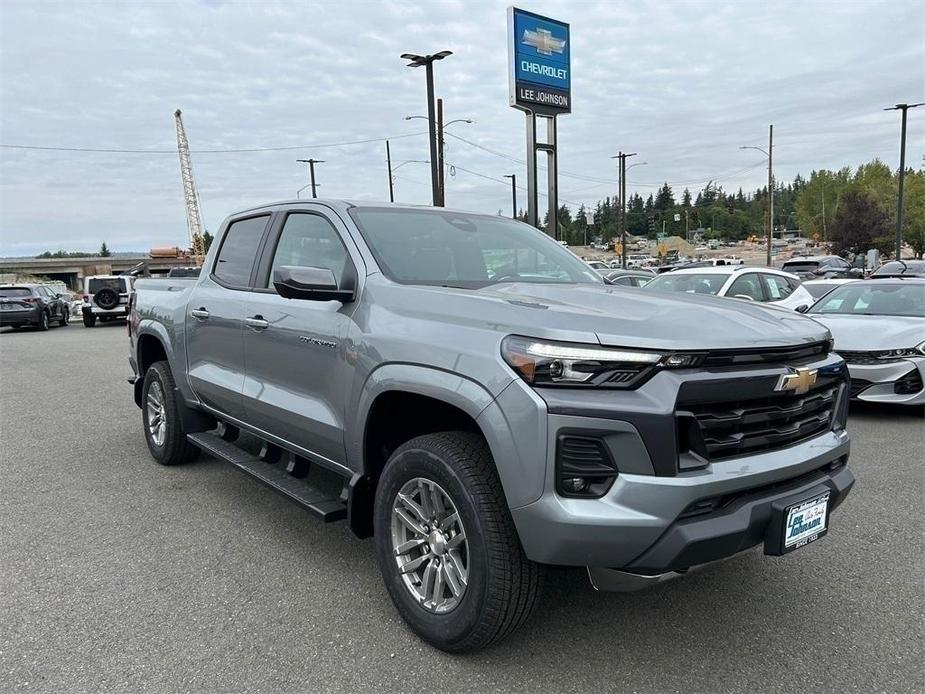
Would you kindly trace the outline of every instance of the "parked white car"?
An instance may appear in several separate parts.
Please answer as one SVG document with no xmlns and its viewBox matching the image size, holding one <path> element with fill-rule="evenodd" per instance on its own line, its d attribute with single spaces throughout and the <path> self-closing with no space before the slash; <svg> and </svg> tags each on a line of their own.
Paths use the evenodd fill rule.
<svg viewBox="0 0 925 694">
<path fill-rule="evenodd" d="M 761 302 L 796 310 L 808 308 L 815 302 L 809 292 L 801 286 L 801 280 L 794 275 L 770 268 L 722 265 L 723 266 L 680 269 L 659 275 L 643 287 L 648 291 L 671 291 L 704 294 Z"/>
<path fill-rule="evenodd" d="M 106 321 L 128 317 L 128 301 L 132 286 L 133 278 L 128 275 L 96 275 L 84 278 L 83 304 L 81 308 L 84 326 L 89 327 L 95 326 L 97 320 Z"/>
<path fill-rule="evenodd" d="M 851 379 L 851 397 L 863 401 L 912 405 L 925 405 L 925 279 L 915 278 L 850 281 L 831 291 L 807 311 L 807 315 L 829 328 L 835 341 L 835 351 L 847 361 Z"/>
</svg>

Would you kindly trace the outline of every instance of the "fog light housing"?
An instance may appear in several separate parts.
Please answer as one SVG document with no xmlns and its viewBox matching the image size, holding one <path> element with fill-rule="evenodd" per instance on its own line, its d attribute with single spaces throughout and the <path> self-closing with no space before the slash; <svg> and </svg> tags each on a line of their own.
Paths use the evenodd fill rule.
<svg viewBox="0 0 925 694">
<path fill-rule="evenodd" d="M 618 473 L 617 467 L 602 437 L 576 431 L 558 434 L 556 460 L 556 491 L 560 496 L 576 498 L 599 498 L 609 490 Z"/>
</svg>

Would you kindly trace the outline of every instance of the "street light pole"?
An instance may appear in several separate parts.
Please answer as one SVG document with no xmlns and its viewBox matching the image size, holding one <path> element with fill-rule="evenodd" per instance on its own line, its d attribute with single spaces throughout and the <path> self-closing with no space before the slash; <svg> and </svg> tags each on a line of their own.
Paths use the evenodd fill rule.
<svg viewBox="0 0 925 694">
<path fill-rule="evenodd" d="M 413 54 L 402 54 L 401 58 L 409 60 L 408 67 L 425 67 L 426 73 L 427 100 L 429 129 L 429 137 L 431 170 L 432 200 L 434 206 L 442 206 L 440 191 L 439 166 L 436 126 L 434 95 L 433 63 L 438 60 L 442 60 L 453 53 L 449 51 L 442 51 L 435 54 L 422 56 Z"/>
<path fill-rule="evenodd" d="M 465 118 L 455 119 L 445 123 L 443 121 L 443 100 L 439 97 L 436 101 L 437 107 L 436 125 L 437 139 L 437 149 L 439 161 L 438 166 L 438 181 L 440 193 L 440 206 L 445 206 L 445 142 L 444 133 L 446 128 L 456 123 L 464 123 L 471 124 L 476 121 Z M 406 116 L 405 120 L 419 119 L 430 120 L 427 116 Z"/>
<path fill-rule="evenodd" d="M 893 107 L 883 109 L 886 110 L 900 110 L 902 114 L 901 117 L 901 139 L 898 192 L 896 237 L 895 242 L 895 254 L 896 260 L 901 260 L 903 211 L 905 166 L 905 151 L 906 135 L 907 113 L 908 109 L 925 105 L 925 102 L 913 104 L 897 104 Z"/>
<path fill-rule="evenodd" d="M 771 267 L 771 253 L 773 230 L 774 206 L 773 171 L 772 165 L 773 159 L 773 125 L 769 125 L 769 146 L 767 151 L 759 147 L 753 146 L 740 146 L 740 149 L 753 149 L 763 153 L 768 159 L 768 208 L 767 225 L 766 248 L 766 266 Z"/>
<path fill-rule="evenodd" d="M 302 163 L 309 163 L 310 179 L 310 183 L 312 191 L 312 197 L 317 198 L 315 171 L 314 165 L 317 163 L 324 163 L 324 160 L 317 160 L 312 158 L 310 159 L 298 159 L 297 162 Z"/>
<path fill-rule="evenodd" d="M 514 173 L 509 175 L 504 175 L 505 178 L 511 178 L 512 205 L 512 218 L 517 219 L 517 208 L 516 185 L 516 176 Z"/>
<path fill-rule="evenodd" d="M 768 233 L 766 251 L 766 265 L 771 268 L 771 249 L 773 233 L 774 209 L 774 204 L 773 171 L 772 165 L 773 157 L 773 125 L 769 125 L 769 132 L 768 165 L 769 212 Z"/>
<path fill-rule="evenodd" d="M 388 172 L 389 190 L 389 194 L 390 202 L 394 204 L 394 186 L 392 174 L 390 151 L 390 144 L 388 139 L 385 143 L 386 147 L 387 161 Z"/>
</svg>

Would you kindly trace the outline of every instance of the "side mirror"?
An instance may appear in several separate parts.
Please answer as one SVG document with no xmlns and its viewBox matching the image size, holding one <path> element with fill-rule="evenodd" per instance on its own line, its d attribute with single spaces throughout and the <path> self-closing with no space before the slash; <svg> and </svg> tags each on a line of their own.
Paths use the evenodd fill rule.
<svg viewBox="0 0 925 694">
<path fill-rule="evenodd" d="M 335 300 L 343 302 L 353 301 L 355 294 L 355 284 L 351 273 L 345 273 L 341 287 L 338 286 L 334 273 L 328 268 L 296 266 L 283 266 L 276 269 L 273 274 L 273 285 L 279 295 L 285 298 L 320 301 L 328 301 Z"/>
<path fill-rule="evenodd" d="M 810 309 L 809 305 L 799 305 L 795 310 L 800 313 L 805 313 Z"/>
</svg>

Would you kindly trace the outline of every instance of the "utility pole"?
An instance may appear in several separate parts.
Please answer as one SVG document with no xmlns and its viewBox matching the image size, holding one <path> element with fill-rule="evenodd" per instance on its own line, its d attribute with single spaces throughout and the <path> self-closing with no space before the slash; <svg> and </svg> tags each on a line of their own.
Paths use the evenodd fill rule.
<svg viewBox="0 0 925 694">
<path fill-rule="evenodd" d="M 438 170 L 439 192 L 439 199 L 438 206 L 445 206 L 445 164 L 444 139 L 443 104 L 442 98 L 437 98 L 437 123 L 436 123 L 438 143 L 438 153 L 439 163 Z"/>
<path fill-rule="evenodd" d="M 438 157 L 438 145 L 437 141 L 434 93 L 433 63 L 452 55 L 452 51 L 442 51 L 435 54 L 429 55 L 402 54 L 400 57 L 409 61 L 408 67 L 425 67 L 426 73 L 427 102 L 428 114 L 432 194 L 432 202 L 434 206 L 441 206 L 440 167 L 441 162 Z"/>
<path fill-rule="evenodd" d="M 517 219 L 517 207 L 516 184 L 516 174 L 511 174 L 509 175 L 504 175 L 505 178 L 511 178 L 512 205 L 512 218 Z"/>
<path fill-rule="evenodd" d="M 310 159 L 298 159 L 297 162 L 302 163 L 308 163 L 309 165 L 310 177 L 312 193 L 312 198 L 317 198 L 317 188 L 314 165 L 317 163 L 324 163 L 324 160 L 317 160 L 312 158 Z"/>
<path fill-rule="evenodd" d="M 389 192 L 389 196 L 390 202 L 394 203 L 394 187 L 392 173 L 390 151 L 390 145 L 389 140 L 386 140 L 385 145 L 386 145 L 387 163 L 388 172 Z"/>
<path fill-rule="evenodd" d="M 822 221 L 823 237 L 823 241 L 827 240 L 826 220 L 825 209 L 825 191 L 823 188 L 822 195 Z"/>
<path fill-rule="evenodd" d="M 625 202 L 626 190 L 626 158 L 636 156 L 637 153 L 624 153 L 621 151 L 616 155 L 611 157 L 619 160 L 618 173 L 618 194 L 620 202 L 620 226 L 619 226 L 621 241 L 621 267 L 626 270 L 627 262 L 626 231 L 626 206 Z"/>
<path fill-rule="evenodd" d="M 893 107 L 883 109 L 886 110 L 900 110 L 902 114 L 901 117 L 901 138 L 898 195 L 896 236 L 895 245 L 895 260 L 901 260 L 903 211 L 905 166 L 905 151 L 906 135 L 907 113 L 908 109 L 925 105 L 925 101 L 914 104 L 897 104 Z"/>
</svg>

